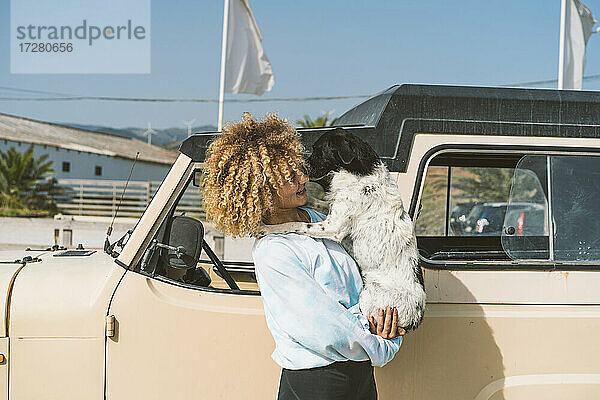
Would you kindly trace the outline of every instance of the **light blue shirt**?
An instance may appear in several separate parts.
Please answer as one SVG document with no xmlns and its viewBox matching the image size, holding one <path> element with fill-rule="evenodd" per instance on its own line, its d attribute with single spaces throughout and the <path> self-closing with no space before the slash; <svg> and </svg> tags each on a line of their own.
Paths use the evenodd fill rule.
<svg viewBox="0 0 600 400">
<path fill-rule="evenodd" d="M 398 350 L 402 341 L 401 337 L 389 340 L 370 333 L 368 319 L 359 312 L 359 295 L 363 287 L 361 277 L 355 262 L 339 244 L 327 239 L 317 239 L 289 232 L 288 234 L 270 234 L 255 241 L 252 253 L 255 265 L 256 275 L 261 293 L 268 327 L 275 341 L 276 347 L 272 357 L 281 367 L 289 369 L 303 369 L 328 365 L 337 361 L 364 361 L 370 359 L 373 366 L 383 366 L 392 359 Z M 321 222 L 325 216 L 310 209 L 304 208 L 309 214 L 312 222 Z"/>
</svg>

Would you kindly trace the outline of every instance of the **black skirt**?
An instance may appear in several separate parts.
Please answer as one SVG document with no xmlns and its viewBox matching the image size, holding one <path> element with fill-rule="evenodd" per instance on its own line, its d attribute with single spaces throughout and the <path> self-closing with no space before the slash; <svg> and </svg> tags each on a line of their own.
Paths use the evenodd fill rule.
<svg viewBox="0 0 600 400">
<path fill-rule="evenodd" d="M 377 400 L 377 394 L 371 361 L 356 362 L 352 361 L 336 362 L 327 366 L 298 370 L 282 369 L 278 395 L 278 400 Z"/>
</svg>

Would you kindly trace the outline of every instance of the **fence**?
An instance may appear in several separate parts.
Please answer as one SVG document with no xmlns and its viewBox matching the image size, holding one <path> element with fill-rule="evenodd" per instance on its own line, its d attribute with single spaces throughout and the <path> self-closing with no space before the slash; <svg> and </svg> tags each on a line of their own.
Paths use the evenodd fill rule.
<svg viewBox="0 0 600 400">
<path fill-rule="evenodd" d="M 57 207 L 62 214 L 99 216 L 114 216 L 125 186 L 125 181 L 119 180 L 95 180 L 73 179 L 61 179 L 56 183 L 64 190 L 64 194 L 56 197 Z M 161 183 L 157 181 L 129 181 L 118 212 L 118 216 L 135 217 L 140 217 L 146 209 Z M 190 216 L 202 217 L 204 213 L 201 206 L 201 200 L 198 189 L 190 184 L 178 204 L 176 209 L 177 213 L 184 212 Z"/>
</svg>

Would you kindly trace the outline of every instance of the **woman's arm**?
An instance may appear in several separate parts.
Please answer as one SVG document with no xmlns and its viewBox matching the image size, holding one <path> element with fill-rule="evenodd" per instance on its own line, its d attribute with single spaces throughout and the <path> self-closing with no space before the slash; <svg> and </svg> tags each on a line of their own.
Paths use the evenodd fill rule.
<svg viewBox="0 0 600 400">
<path fill-rule="evenodd" d="M 389 340 L 373 334 L 363 325 L 353 313 L 329 296 L 315 280 L 294 250 L 287 245 L 285 239 L 267 238 L 269 244 L 261 243 L 253 251 L 257 277 L 265 309 L 279 329 L 301 345 L 325 357 L 332 352 L 337 353 L 350 360 L 360 360 L 366 352 L 373 366 L 383 366 L 393 358 L 401 343 L 401 337 Z"/>
</svg>

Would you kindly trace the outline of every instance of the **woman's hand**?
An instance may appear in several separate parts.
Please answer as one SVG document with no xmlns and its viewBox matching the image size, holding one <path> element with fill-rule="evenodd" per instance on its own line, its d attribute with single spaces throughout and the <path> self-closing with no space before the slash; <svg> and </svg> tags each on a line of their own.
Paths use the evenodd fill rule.
<svg viewBox="0 0 600 400">
<path fill-rule="evenodd" d="M 398 315 L 397 309 L 388 306 L 385 313 L 383 309 L 379 309 L 377 319 L 372 314 L 369 318 L 369 324 L 371 333 L 378 335 L 385 339 L 392 339 L 398 336 L 402 336 L 406 333 L 404 329 L 398 327 L 397 323 Z"/>
</svg>

